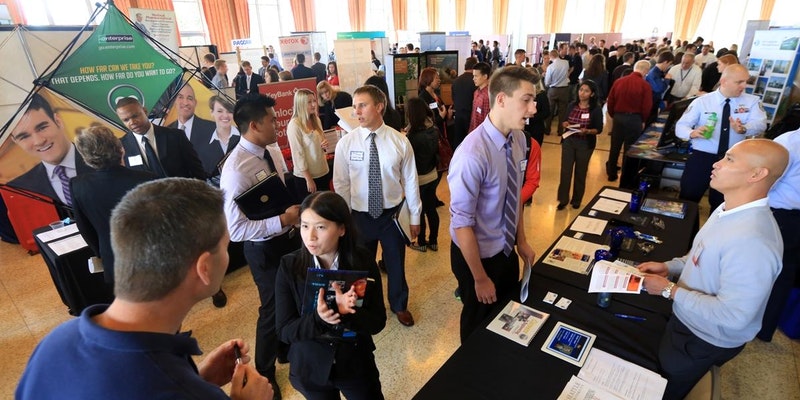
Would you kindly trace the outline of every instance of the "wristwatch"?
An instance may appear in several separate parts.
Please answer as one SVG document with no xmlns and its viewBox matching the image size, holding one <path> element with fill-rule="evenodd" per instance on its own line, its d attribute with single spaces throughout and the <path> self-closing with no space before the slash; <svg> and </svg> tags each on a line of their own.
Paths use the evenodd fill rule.
<svg viewBox="0 0 800 400">
<path fill-rule="evenodd" d="M 669 282 L 667 286 L 663 289 L 662 290 L 661 294 L 663 298 L 670 299 L 671 297 L 672 291 L 675 286 L 675 283 L 671 282 Z"/>
</svg>

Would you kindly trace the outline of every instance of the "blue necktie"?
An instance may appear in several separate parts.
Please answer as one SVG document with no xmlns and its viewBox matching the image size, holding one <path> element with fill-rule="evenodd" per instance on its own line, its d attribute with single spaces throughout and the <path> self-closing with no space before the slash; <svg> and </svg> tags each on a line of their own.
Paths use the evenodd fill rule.
<svg viewBox="0 0 800 400">
<path fill-rule="evenodd" d="M 725 102 L 723 109 L 721 121 L 720 138 L 717 153 L 719 157 L 723 157 L 727 151 L 729 145 L 730 123 L 730 99 L 726 97 Z"/>
<path fill-rule="evenodd" d="M 505 241 L 503 253 L 508 257 L 514 246 L 516 238 L 517 214 L 517 210 L 519 203 L 517 195 L 518 182 L 517 181 L 517 175 L 512 154 L 512 146 L 513 138 L 511 136 L 505 145 L 505 150 L 507 169 L 507 188 L 505 196 L 504 215 L 504 233 Z"/>
<path fill-rule="evenodd" d="M 55 167 L 54 171 L 58 177 L 60 181 L 64 198 L 67 205 L 72 206 L 71 191 L 69 183 L 70 179 L 66 173 L 66 169 L 63 165 L 59 165 Z"/>
</svg>

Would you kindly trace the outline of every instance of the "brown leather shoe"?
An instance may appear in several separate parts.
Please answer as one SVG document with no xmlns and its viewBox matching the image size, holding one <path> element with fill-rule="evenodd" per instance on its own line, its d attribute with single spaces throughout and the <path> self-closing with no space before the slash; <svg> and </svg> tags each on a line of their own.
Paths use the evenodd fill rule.
<svg viewBox="0 0 800 400">
<path fill-rule="evenodd" d="M 413 326 L 414 324 L 414 320 L 412 315 L 407 309 L 403 311 L 396 312 L 396 314 L 397 318 L 400 323 L 405 326 Z"/>
</svg>

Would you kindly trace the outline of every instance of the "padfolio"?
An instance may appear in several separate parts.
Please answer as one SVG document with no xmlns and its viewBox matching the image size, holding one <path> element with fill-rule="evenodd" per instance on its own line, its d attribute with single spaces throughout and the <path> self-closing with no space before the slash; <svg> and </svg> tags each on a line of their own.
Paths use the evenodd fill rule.
<svg viewBox="0 0 800 400">
<path fill-rule="evenodd" d="M 293 198 L 280 178 L 274 171 L 269 176 L 238 196 L 234 198 L 234 200 L 243 213 L 251 220 L 263 220 L 284 213 L 287 208 L 293 204 Z"/>
</svg>

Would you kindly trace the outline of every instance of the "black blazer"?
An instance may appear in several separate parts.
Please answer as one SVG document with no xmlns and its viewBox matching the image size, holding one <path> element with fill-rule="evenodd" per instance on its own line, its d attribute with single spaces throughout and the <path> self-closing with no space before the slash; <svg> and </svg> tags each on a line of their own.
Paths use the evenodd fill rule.
<svg viewBox="0 0 800 400">
<path fill-rule="evenodd" d="M 346 92 L 340 91 L 333 100 L 323 103 L 320 107 L 320 117 L 322 121 L 323 129 L 329 129 L 336 126 L 339 121 L 339 117 L 335 114 L 335 110 L 341 108 L 349 107 L 353 105 L 352 100 L 352 96 Z"/>
<path fill-rule="evenodd" d="M 247 82 L 247 76 L 244 74 L 239 74 L 234 81 L 235 87 L 235 91 L 237 99 L 247 94 L 247 90 L 249 89 L 249 93 L 258 93 L 258 85 L 261 84 L 266 83 L 265 79 L 260 75 L 254 72 L 251 76 L 250 85 L 248 89 Z"/>
<path fill-rule="evenodd" d="M 158 157 L 167 177 L 181 177 L 203 179 L 207 177 L 202 164 L 195 150 L 182 131 L 153 124 Z M 143 164 L 135 166 L 130 166 L 129 161 L 130 156 L 142 155 L 134 134 L 128 131 L 121 139 L 125 152 L 125 166 L 137 170 L 155 172 L 149 170 L 147 166 Z"/>
<path fill-rule="evenodd" d="M 312 69 L 316 75 L 316 77 L 317 83 L 322 82 L 320 81 L 326 80 L 327 74 L 327 70 L 326 65 L 320 62 L 317 62 L 311 66 L 311 70 Z"/>
<path fill-rule="evenodd" d="M 447 121 L 443 118 L 441 116 L 438 109 L 431 109 L 433 116 L 434 125 L 439 129 L 440 134 L 446 132 L 446 125 Z M 436 102 L 436 100 L 428 91 L 421 87 L 418 92 L 418 97 L 422 99 L 428 105 L 435 103 L 439 106 L 444 104 L 441 102 Z"/>
<path fill-rule="evenodd" d="M 223 153 L 218 141 L 215 140 L 213 143 L 209 143 L 213 130 L 204 140 L 203 144 L 199 143 L 193 144 L 202 163 L 204 169 L 208 177 L 218 176 L 221 172 L 217 170 L 217 164 L 221 161 L 225 154 L 229 152 L 239 143 L 240 137 L 239 135 L 232 135 L 229 139 L 228 145 L 226 151 Z"/>
<path fill-rule="evenodd" d="M 314 70 L 304 65 L 300 64 L 292 68 L 291 71 L 293 79 L 316 78 L 318 78 L 317 74 Z"/>
<path fill-rule="evenodd" d="M 149 181 L 159 179 L 156 175 L 148 171 L 138 171 L 120 166 L 116 166 L 109 169 L 99 170 L 90 172 L 76 176 L 70 182 L 74 216 L 80 233 L 94 253 L 102 259 L 104 268 L 104 278 L 106 283 L 113 285 L 114 279 L 114 255 L 111 247 L 110 234 L 110 219 L 112 211 L 126 193 L 140 184 Z"/>
<path fill-rule="evenodd" d="M 325 333 L 332 331 L 332 326 L 323 321 L 316 312 L 306 315 L 301 315 L 305 290 L 305 272 L 302 277 L 297 275 L 294 264 L 301 250 L 297 250 L 284 256 L 281 260 L 276 279 L 275 295 L 276 313 L 276 327 L 278 336 L 281 341 L 289 344 L 290 374 L 298 377 L 303 380 L 323 385 L 327 383 L 330 376 L 331 368 L 336 361 L 338 378 L 370 376 L 377 371 L 370 373 L 364 371 L 374 368 L 373 352 L 375 348 L 372 335 L 379 333 L 385 326 L 387 317 L 382 293 L 381 276 L 373 257 L 369 256 L 366 251 L 359 252 L 356 257 L 358 267 L 343 265 L 341 259 L 339 268 L 343 270 L 367 270 L 369 278 L 375 281 L 368 282 L 364 303 L 357 313 L 342 316 L 340 325 L 358 333 L 354 341 L 332 341 L 321 336 Z"/>
<path fill-rule="evenodd" d="M 68 217 L 71 211 L 70 207 L 62 202 L 51 185 L 45 166 L 40 162 L 24 174 L 8 182 L 9 186 L 30 191 L 46 196 L 54 201 L 57 210 L 60 217 L 64 218 Z M 84 161 L 79 152 L 75 149 L 75 157 L 76 171 L 78 176 L 93 171 Z"/>
</svg>

